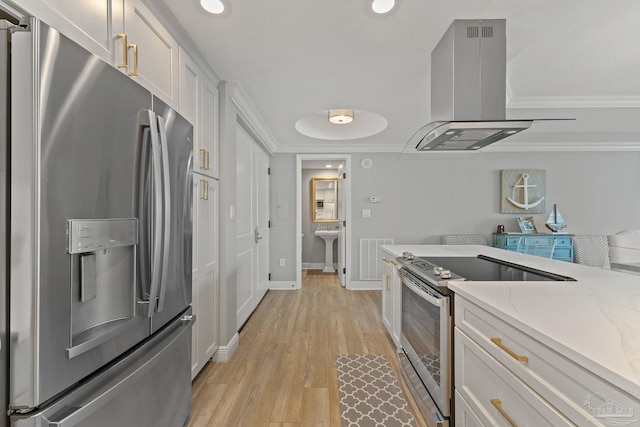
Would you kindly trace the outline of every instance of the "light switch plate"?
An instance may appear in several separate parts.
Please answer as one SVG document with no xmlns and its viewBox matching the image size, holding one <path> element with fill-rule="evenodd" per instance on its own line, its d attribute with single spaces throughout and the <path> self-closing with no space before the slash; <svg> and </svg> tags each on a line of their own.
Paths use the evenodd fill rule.
<svg viewBox="0 0 640 427">
<path fill-rule="evenodd" d="M 365 218 L 370 218 L 371 216 L 371 210 L 369 209 L 362 209 L 362 217 Z"/>
</svg>

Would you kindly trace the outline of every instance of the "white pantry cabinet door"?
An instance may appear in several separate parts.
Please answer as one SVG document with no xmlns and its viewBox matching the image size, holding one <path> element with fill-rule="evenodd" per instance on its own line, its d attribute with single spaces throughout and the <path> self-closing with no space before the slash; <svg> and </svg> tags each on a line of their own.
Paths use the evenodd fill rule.
<svg viewBox="0 0 640 427">
<path fill-rule="evenodd" d="M 128 48 L 128 74 L 172 107 L 179 111 L 178 86 L 179 47 L 176 41 L 146 6 L 139 0 L 125 0 L 124 27 L 124 32 L 127 36 Z"/>
<path fill-rule="evenodd" d="M 192 286 L 193 296 L 192 308 L 197 317 L 193 330 L 192 359 L 192 379 L 196 376 L 216 351 L 218 347 L 218 306 L 219 302 L 218 259 L 218 181 L 195 173 L 194 177 L 193 242 L 193 252 L 192 256 L 193 268 Z"/>
</svg>

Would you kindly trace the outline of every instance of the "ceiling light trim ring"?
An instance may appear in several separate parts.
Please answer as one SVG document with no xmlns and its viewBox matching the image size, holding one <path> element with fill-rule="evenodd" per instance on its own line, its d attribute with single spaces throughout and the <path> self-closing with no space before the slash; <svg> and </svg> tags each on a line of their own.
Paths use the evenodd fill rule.
<svg viewBox="0 0 640 427">
<path fill-rule="evenodd" d="M 354 120 L 354 109 L 328 109 L 328 119 L 330 123 L 340 125 L 344 125 L 352 123 Z"/>
</svg>

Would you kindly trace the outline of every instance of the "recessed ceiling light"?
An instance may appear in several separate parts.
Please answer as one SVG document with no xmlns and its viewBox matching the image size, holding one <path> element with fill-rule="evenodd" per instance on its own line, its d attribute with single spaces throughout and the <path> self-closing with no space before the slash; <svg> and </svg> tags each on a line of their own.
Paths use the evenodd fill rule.
<svg viewBox="0 0 640 427">
<path fill-rule="evenodd" d="M 348 124 L 353 122 L 354 118 L 354 109 L 330 109 L 328 112 L 328 119 L 330 123 L 337 124 Z"/>
<path fill-rule="evenodd" d="M 220 0 L 200 0 L 201 6 L 208 12 L 214 14 L 220 14 L 224 12 L 225 8 L 224 3 Z"/>
<path fill-rule="evenodd" d="M 374 0 L 372 4 L 372 10 L 375 12 L 379 14 L 383 14 L 388 12 L 393 8 L 395 4 L 395 0 Z"/>
<path fill-rule="evenodd" d="M 327 168 L 332 168 L 332 165 L 330 164 L 328 164 L 324 166 Z"/>
</svg>

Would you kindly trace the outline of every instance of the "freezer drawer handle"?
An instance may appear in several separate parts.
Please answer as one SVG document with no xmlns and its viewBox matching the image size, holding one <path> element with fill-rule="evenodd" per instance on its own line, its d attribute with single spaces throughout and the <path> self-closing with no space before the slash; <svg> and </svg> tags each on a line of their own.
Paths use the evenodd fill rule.
<svg viewBox="0 0 640 427">
<path fill-rule="evenodd" d="M 196 315 L 186 315 L 180 318 L 180 320 L 184 323 L 190 323 L 196 320 Z"/>
<path fill-rule="evenodd" d="M 138 369 L 129 376 L 119 380 L 101 393 L 93 396 L 91 400 L 85 402 L 75 411 L 67 415 L 64 419 L 57 421 L 47 420 L 49 424 L 42 424 L 50 427 L 72 427 L 84 420 L 111 400 L 120 394 L 121 389 L 133 382 L 138 378 L 144 375 L 161 360 L 165 352 L 173 346 L 175 342 L 181 338 L 182 334 L 186 333 L 190 333 L 190 325 L 184 324 L 171 333 L 170 340 L 161 350 L 148 360 Z"/>
</svg>

